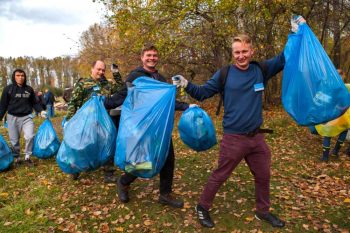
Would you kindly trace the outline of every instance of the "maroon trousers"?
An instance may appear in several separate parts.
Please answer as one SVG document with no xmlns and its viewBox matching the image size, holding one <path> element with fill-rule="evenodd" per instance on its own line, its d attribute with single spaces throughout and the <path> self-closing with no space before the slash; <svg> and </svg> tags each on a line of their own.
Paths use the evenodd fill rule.
<svg viewBox="0 0 350 233">
<path fill-rule="evenodd" d="M 213 171 L 209 178 L 200 198 L 199 204 L 208 211 L 211 208 L 213 200 L 221 185 L 225 182 L 242 159 L 244 159 L 248 165 L 254 177 L 255 183 L 256 211 L 263 213 L 269 212 L 270 202 L 269 195 L 270 177 L 271 153 L 264 139 L 264 135 L 261 133 L 251 137 L 245 135 L 231 134 L 224 134 L 220 147 L 220 151 L 218 163 L 218 167 Z"/>
</svg>

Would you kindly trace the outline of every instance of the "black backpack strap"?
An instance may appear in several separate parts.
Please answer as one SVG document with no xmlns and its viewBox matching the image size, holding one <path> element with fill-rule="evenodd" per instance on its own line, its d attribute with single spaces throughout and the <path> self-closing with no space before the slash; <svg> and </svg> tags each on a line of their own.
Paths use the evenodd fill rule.
<svg viewBox="0 0 350 233">
<path fill-rule="evenodd" d="M 228 65 L 220 69 L 219 77 L 220 89 L 220 99 L 217 107 L 216 114 L 218 116 L 220 112 L 221 108 L 222 104 L 223 106 L 223 102 L 224 90 L 226 81 L 230 67 L 230 65 Z"/>
<path fill-rule="evenodd" d="M 267 76 L 267 67 L 264 63 L 255 61 L 251 61 L 250 64 L 254 64 L 256 65 L 261 69 L 263 76 L 264 80 Z"/>
</svg>

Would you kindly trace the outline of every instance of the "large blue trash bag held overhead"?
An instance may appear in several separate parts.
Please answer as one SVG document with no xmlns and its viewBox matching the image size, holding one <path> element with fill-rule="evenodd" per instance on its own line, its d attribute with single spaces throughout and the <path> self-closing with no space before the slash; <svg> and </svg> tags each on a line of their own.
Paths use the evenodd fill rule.
<svg viewBox="0 0 350 233">
<path fill-rule="evenodd" d="M 158 174 L 162 168 L 166 160 L 171 140 L 174 118 L 176 88 L 175 86 L 146 77 L 140 77 L 133 82 L 134 86 L 128 89 L 128 94 L 122 106 L 120 123 L 118 132 L 115 159 L 115 164 L 123 170 L 136 176 L 145 178 L 149 178 Z"/>
<path fill-rule="evenodd" d="M 7 144 L 4 138 L 0 134 L 0 171 L 4 171 L 4 170 L 8 169 L 13 162 L 14 161 L 14 157 L 10 148 Z"/>
<path fill-rule="evenodd" d="M 49 118 L 47 118 L 39 127 L 34 139 L 33 154 L 35 156 L 38 158 L 44 159 L 52 157 L 57 154 L 58 150 L 60 146 L 60 142 L 58 137 Z"/>
<path fill-rule="evenodd" d="M 294 34 L 290 34 L 286 45 L 284 51 L 286 62 L 283 73 L 282 88 L 282 102 L 285 109 L 299 125 L 310 126 L 326 122 L 334 119 L 343 114 L 350 105 L 350 95 L 336 69 L 320 43 L 306 23 L 299 25 L 298 31 Z"/>
<path fill-rule="evenodd" d="M 109 159 L 113 157 L 115 151 L 116 129 L 103 104 L 102 96 L 93 95 L 77 112 L 68 122 L 65 127 L 63 140 L 57 155 L 57 162 L 62 171 L 66 173 L 71 174 L 94 170 L 106 163 Z"/>
<path fill-rule="evenodd" d="M 217 143 L 215 128 L 209 115 L 202 109 L 198 107 L 193 107 L 187 109 L 182 115 L 180 119 L 178 124 L 178 128 L 182 141 L 188 146 L 196 151 L 203 151 L 209 149 Z"/>
</svg>

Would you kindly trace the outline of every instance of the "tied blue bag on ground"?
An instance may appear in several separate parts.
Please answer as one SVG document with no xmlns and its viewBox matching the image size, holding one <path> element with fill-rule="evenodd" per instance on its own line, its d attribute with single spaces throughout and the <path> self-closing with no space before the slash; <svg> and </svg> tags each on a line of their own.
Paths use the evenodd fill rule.
<svg viewBox="0 0 350 233">
<path fill-rule="evenodd" d="M 193 107 L 187 109 L 182 115 L 180 119 L 178 124 L 178 128 L 182 141 L 188 146 L 196 151 L 203 151 L 208 149 L 217 144 L 216 134 L 215 132 L 215 128 L 210 117 L 204 110 L 199 107 Z"/>
<path fill-rule="evenodd" d="M 162 168 L 166 160 L 171 141 L 171 137 L 174 121 L 176 86 L 162 82 L 146 77 L 139 77 L 133 83 L 134 86 L 128 88 L 128 94 L 122 106 L 120 123 L 118 132 L 115 159 L 115 164 L 123 170 L 136 176 L 146 178 L 150 178 L 158 174 Z"/>
<path fill-rule="evenodd" d="M 60 146 L 60 142 L 58 137 L 49 118 L 47 118 L 39 127 L 34 139 L 33 154 L 36 157 L 42 159 L 50 158 L 57 154 L 57 152 Z"/>
<path fill-rule="evenodd" d="M 4 138 L 0 134 L 0 171 L 4 171 L 4 170 L 8 169 L 13 162 L 14 161 L 14 157 L 10 148 L 7 144 Z"/>
<path fill-rule="evenodd" d="M 286 62 L 283 73 L 282 88 L 282 102 L 285 109 L 290 115 L 299 125 L 310 126 L 330 121 L 342 115 L 350 105 L 350 95 L 345 86 L 341 78 L 324 49 L 316 37 L 305 22 L 298 27 L 298 32 L 288 35 L 288 40 L 284 50 L 284 54 Z"/>
<path fill-rule="evenodd" d="M 115 151 L 116 129 L 103 104 L 103 100 L 102 96 L 93 95 L 77 112 L 68 122 L 65 127 L 63 140 L 57 155 L 57 162 L 62 171 L 69 174 L 73 174 L 82 172 L 95 170 L 107 162 L 113 156 Z"/>
</svg>

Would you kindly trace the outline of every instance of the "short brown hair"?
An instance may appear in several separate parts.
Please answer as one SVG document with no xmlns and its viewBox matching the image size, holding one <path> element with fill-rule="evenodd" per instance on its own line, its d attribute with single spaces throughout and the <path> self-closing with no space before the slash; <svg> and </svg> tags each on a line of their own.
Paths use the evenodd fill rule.
<svg viewBox="0 0 350 233">
<path fill-rule="evenodd" d="M 104 61 L 100 60 L 96 60 L 91 63 L 91 68 L 94 68 L 97 62 L 99 61 L 103 63 L 104 63 L 104 64 L 106 68 L 106 65 Z"/>
<path fill-rule="evenodd" d="M 240 34 L 238 35 L 234 37 L 233 36 L 232 45 L 235 41 L 236 42 L 246 43 L 252 45 L 252 41 L 249 35 L 245 34 Z"/>
<path fill-rule="evenodd" d="M 141 56 L 143 56 L 146 51 L 151 51 L 151 50 L 159 52 L 158 51 L 158 50 L 155 46 L 155 45 L 151 43 L 148 43 L 144 44 L 144 45 L 141 51 Z"/>
</svg>

